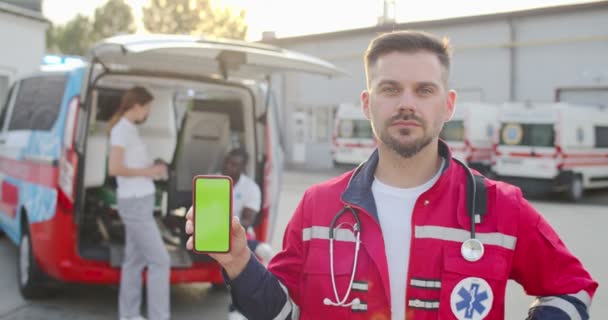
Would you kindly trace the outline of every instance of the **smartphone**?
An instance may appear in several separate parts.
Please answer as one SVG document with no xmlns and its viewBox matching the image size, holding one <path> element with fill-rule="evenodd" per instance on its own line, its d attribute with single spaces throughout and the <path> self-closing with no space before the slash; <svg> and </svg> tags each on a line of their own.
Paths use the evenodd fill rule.
<svg viewBox="0 0 608 320">
<path fill-rule="evenodd" d="M 230 236 L 232 209 L 232 190 L 233 182 L 231 178 L 227 176 L 215 175 L 199 175 L 194 177 L 193 182 L 193 213 L 194 231 L 193 235 L 194 251 L 200 253 L 225 253 L 230 251 Z"/>
</svg>

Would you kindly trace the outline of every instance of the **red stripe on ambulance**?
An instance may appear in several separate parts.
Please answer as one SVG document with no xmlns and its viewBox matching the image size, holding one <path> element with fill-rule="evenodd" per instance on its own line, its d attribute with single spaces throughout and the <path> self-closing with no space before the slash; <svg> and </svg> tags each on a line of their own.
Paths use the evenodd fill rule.
<svg viewBox="0 0 608 320">
<path fill-rule="evenodd" d="M 51 188 L 57 187 L 58 168 L 56 165 L 37 162 L 38 161 L 26 160 L 17 160 L 0 156 L 0 170 L 6 174 L 6 175 L 19 180 Z"/>
</svg>

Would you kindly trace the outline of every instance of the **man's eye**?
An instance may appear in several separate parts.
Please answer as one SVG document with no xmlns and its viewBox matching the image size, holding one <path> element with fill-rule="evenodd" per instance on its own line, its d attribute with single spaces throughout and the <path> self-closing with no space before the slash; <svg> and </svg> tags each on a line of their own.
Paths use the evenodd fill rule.
<svg viewBox="0 0 608 320">
<path fill-rule="evenodd" d="M 431 88 L 427 87 L 422 87 L 424 88 L 421 88 L 417 91 L 421 94 L 427 95 L 430 94 L 431 94 L 435 91 Z"/>
<path fill-rule="evenodd" d="M 398 91 L 398 89 L 394 87 L 384 87 L 382 90 L 382 92 L 389 93 L 397 93 Z"/>
</svg>

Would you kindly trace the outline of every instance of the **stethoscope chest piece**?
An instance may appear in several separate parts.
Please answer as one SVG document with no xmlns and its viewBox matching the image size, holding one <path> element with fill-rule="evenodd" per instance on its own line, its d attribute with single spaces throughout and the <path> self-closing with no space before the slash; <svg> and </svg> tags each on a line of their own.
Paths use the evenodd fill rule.
<svg viewBox="0 0 608 320">
<path fill-rule="evenodd" d="M 475 262 L 479 260 L 483 257 L 484 251 L 484 246 L 479 240 L 475 239 L 468 239 L 462 243 L 461 249 L 461 253 L 464 259 L 471 262 Z"/>
</svg>

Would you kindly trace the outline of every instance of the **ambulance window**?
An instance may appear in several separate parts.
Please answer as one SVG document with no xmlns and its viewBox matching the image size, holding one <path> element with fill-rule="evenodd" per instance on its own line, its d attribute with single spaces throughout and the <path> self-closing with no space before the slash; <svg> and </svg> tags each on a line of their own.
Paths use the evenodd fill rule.
<svg viewBox="0 0 608 320">
<path fill-rule="evenodd" d="M 528 145 L 534 146 L 545 147 L 550 147 L 554 146 L 554 132 L 553 125 L 549 124 L 533 124 L 528 126 L 525 134 L 527 137 Z"/>
<path fill-rule="evenodd" d="M 53 126 L 61 108 L 67 77 L 64 75 L 45 75 L 22 80 L 16 97 L 11 119 L 9 125 L 9 130 L 39 130 L 46 131 L 50 130 Z"/>
<path fill-rule="evenodd" d="M 608 148 L 608 126 L 596 126 L 595 129 L 595 141 L 596 139 L 595 146 L 598 148 Z"/>
<path fill-rule="evenodd" d="M 360 138 L 373 138 L 373 133 L 371 125 L 371 122 L 368 120 L 358 120 L 356 121 L 355 130 L 355 137 Z"/>
<path fill-rule="evenodd" d="M 0 128 L 4 128 L 4 126 L 6 115 L 8 111 L 11 98 L 12 97 L 14 92 L 15 84 L 13 84 L 9 90 L 2 104 L 2 110 L 0 114 Z"/>
<path fill-rule="evenodd" d="M 502 125 L 500 137 L 500 144 L 505 145 L 534 146 L 535 147 L 553 147 L 554 145 L 555 133 L 553 124 L 531 124 L 511 123 L 507 123 Z"/>
<path fill-rule="evenodd" d="M 373 137 L 373 134 L 371 124 L 369 120 L 361 120 L 345 119 L 340 121 L 339 126 L 339 138 L 352 138 L 369 139 Z"/>
<path fill-rule="evenodd" d="M 443 128 L 440 134 L 440 138 L 446 141 L 464 141 L 464 124 L 462 120 L 453 120 L 444 124 Z"/>
<path fill-rule="evenodd" d="M 8 76 L 0 74 L 0 101 L 5 101 L 5 97 L 8 97 L 9 84 L 10 84 Z"/>
</svg>

